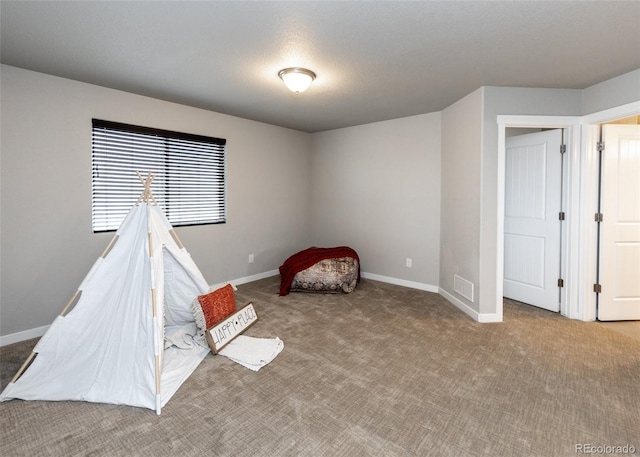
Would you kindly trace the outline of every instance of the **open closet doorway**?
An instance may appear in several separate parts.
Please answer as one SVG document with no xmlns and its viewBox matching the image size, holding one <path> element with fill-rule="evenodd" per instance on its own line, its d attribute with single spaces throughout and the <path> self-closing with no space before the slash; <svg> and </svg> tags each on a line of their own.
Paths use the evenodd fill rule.
<svg viewBox="0 0 640 457">
<path fill-rule="evenodd" d="M 560 312 L 562 277 L 562 223 L 564 219 L 563 204 L 563 183 L 564 155 L 566 148 L 563 129 L 539 129 L 507 129 L 505 143 L 504 268 L 503 296 L 508 298 L 555 312 Z"/>
<path fill-rule="evenodd" d="M 583 318 L 584 308 L 580 306 L 579 296 L 580 292 L 581 263 L 580 252 L 580 200 L 581 190 L 580 171 L 581 139 L 582 133 L 581 124 L 582 118 L 578 116 L 553 116 L 499 115 L 497 119 L 498 123 L 497 201 L 496 278 L 497 301 L 496 306 L 498 313 L 502 315 L 504 295 L 505 228 L 506 146 L 507 137 L 515 136 L 548 130 L 556 130 L 562 132 L 566 152 L 562 154 L 562 184 L 560 184 L 562 209 L 555 209 L 555 223 L 560 225 L 559 267 L 554 270 L 555 282 L 552 286 L 558 295 L 559 311 L 562 315 L 572 318 Z M 565 212 L 564 220 L 560 224 L 559 211 Z M 555 276 L 558 270 L 562 276 Z M 562 280 L 559 284 L 558 279 Z"/>
<path fill-rule="evenodd" d="M 565 219 L 562 224 L 561 247 L 561 268 L 563 285 L 560 289 L 560 313 L 568 318 L 590 321 L 598 320 L 598 293 L 594 292 L 594 285 L 599 284 L 605 290 L 604 278 L 598 278 L 599 254 L 598 246 L 600 223 L 594 222 L 594 215 L 600 212 L 599 154 L 596 145 L 601 139 L 601 126 L 619 120 L 640 115 L 640 100 L 602 111 L 582 116 L 548 116 L 498 115 L 497 212 L 497 245 L 496 308 L 502 313 L 504 270 L 505 177 L 506 161 L 506 132 L 510 129 L 533 128 L 537 129 L 560 128 L 565 132 L 566 152 L 564 156 L 563 209 Z M 639 200 L 635 200 L 634 208 L 638 209 Z M 624 171 L 638 173 L 628 167 Z M 637 273 L 633 284 L 638 286 Z M 638 178 L 631 180 L 638 186 Z M 634 205 L 630 199 L 624 203 Z M 635 259 L 634 255 L 627 255 L 627 258 Z M 636 188 L 634 196 L 638 196 Z"/>
<path fill-rule="evenodd" d="M 600 126 L 599 170 L 599 208 L 595 218 L 598 223 L 598 260 L 597 279 L 593 289 L 597 294 L 597 320 L 605 321 L 640 320 L 640 116 L 609 122 Z"/>
</svg>

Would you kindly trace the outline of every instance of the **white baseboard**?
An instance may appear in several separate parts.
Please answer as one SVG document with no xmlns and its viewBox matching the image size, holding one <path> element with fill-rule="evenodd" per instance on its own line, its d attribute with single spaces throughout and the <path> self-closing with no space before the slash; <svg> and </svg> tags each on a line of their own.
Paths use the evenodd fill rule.
<svg viewBox="0 0 640 457">
<path fill-rule="evenodd" d="M 477 312 L 461 301 L 442 289 L 433 285 L 400 279 L 366 272 L 361 272 L 361 278 L 369 279 L 392 284 L 439 294 L 476 321 L 485 323 L 492 322 L 502 322 L 502 319 L 496 314 L 482 314 Z M 44 326 L 4 336 L 0 336 L 0 347 L 37 337 L 44 335 L 49 327 L 49 325 Z M 279 270 L 271 270 L 266 272 L 261 273 L 228 281 L 235 285 L 243 284 L 270 277 L 275 276 L 279 274 Z M 223 283 L 210 286 L 213 288 L 223 285 Z"/>
<path fill-rule="evenodd" d="M 499 323 L 503 322 L 503 317 L 496 313 L 480 313 L 479 316 L 478 322 L 483 323 Z"/>
<path fill-rule="evenodd" d="M 49 328 L 51 326 L 49 325 L 44 326 L 4 336 L 0 336 L 0 347 L 19 342 L 43 336 Z"/>
<path fill-rule="evenodd" d="M 378 281 L 402 286 L 406 287 L 430 292 L 434 293 L 438 293 L 438 287 L 432 285 L 390 277 L 375 274 L 364 272 L 360 273 L 362 278 L 374 280 Z"/>
<path fill-rule="evenodd" d="M 434 293 L 437 293 L 441 295 L 455 306 L 478 322 L 483 323 L 502 322 L 502 318 L 496 313 L 489 314 L 485 313 L 479 313 L 460 300 L 439 287 L 427 284 L 404 280 L 370 273 L 362 272 L 361 276 L 365 278 L 393 284 Z"/>
<path fill-rule="evenodd" d="M 279 275 L 279 270 L 271 270 L 269 271 L 253 275 L 232 280 L 226 282 L 213 285 L 209 285 L 212 289 L 217 288 L 227 283 L 230 283 L 234 285 L 238 285 L 247 283 L 274 276 Z"/>
<path fill-rule="evenodd" d="M 30 339 L 40 337 L 44 335 L 50 326 L 50 325 L 44 326 L 11 334 L 0 336 L 0 347 Z M 228 282 L 237 285 L 246 283 L 258 280 L 277 275 L 279 274 L 279 270 L 272 270 L 266 272 L 236 279 Z M 212 288 L 216 288 L 225 284 L 224 282 L 219 284 L 209 286 Z"/>
<path fill-rule="evenodd" d="M 243 284 L 274 276 L 279 275 L 279 270 L 275 269 L 277 270 L 272 270 L 265 272 L 249 276 L 237 279 L 232 281 L 235 284 Z"/>
<path fill-rule="evenodd" d="M 459 309 L 472 318 L 478 322 L 483 323 L 489 323 L 502 322 L 502 318 L 498 314 L 494 313 L 479 313 L 460 300 L 443 289 L 439 289 L 438 293 Z"/>
</svg>

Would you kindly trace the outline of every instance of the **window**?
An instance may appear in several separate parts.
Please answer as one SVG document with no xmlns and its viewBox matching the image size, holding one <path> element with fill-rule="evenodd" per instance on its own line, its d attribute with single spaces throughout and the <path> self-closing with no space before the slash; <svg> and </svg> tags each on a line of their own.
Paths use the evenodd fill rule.
<svg viewBox="0 0 640 457">
<path fill-rule="evenodd" d="M 92 123 L 92 221 L 94 232 L 112 231 L 117 229 L 143 191 L 143 186 L 138 177 L 137 171 L 145 177 L 149 171 L 155 175 L 151 188 L 156 201 L 163 209 L 173 226 L 225 223 L 226 219 L 225 196 L 225 139 L 221 139 L 129 125 L 94 119 Z"/>
</svg>

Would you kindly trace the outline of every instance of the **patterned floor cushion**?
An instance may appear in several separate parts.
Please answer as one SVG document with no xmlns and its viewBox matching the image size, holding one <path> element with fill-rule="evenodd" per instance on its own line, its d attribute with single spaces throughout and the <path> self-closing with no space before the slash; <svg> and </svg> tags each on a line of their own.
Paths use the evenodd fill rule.
<svg viewBox="0 0 640 457">
<path fill-rule="evenodd" d="M 292 281 L 290 290 L 298 292 L 343 293 L 352 293 L 357 284 L 359 268 L 358 260 L 352 257 L 342 257 L 322 260 L 310 267 L 297 273 Z"/>
</svg>

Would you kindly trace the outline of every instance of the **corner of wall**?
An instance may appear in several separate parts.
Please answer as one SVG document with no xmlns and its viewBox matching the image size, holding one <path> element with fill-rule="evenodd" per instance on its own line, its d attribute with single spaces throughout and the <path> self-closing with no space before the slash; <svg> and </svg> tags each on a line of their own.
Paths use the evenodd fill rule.
<svg viewBox="0 0 640 457">
<path fill-rule="evenodd" d="M 587 115 L 640 100 L 640 68 L 619 76 L 596 84 L 586 88 L 581 91 L 582 115 Z"/>
</svg>

